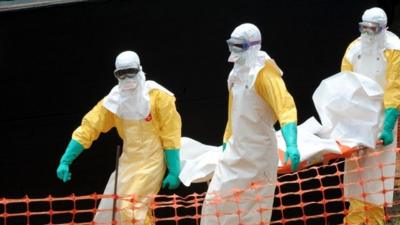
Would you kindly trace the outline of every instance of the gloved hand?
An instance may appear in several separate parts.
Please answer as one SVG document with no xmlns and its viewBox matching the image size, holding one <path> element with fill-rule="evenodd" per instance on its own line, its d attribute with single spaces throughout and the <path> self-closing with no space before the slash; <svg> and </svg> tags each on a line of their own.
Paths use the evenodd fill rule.
<svg viewBox="0 0 400 225">
<path fill-rule="evenodd" d="M 81 144 L 73 139 L 72 138 L 68 145 L 65 152 L 62 157 L 60 161 L 60 163 L 57 169 L 57 174 L 58 178 L 65 182 L 69 181 L 71 178 L 71 174 L 69 170 L 69 165 L 71 165 L 74 160 L 83 152 L 84 148 Z"/>
<path fill-rule="evenodd" d="M 172 190 L 178 188 L 180 184 L 179 176 L 180 172 L 180 162 L 179 149 L 168 149 L 164 151 L 164 157 L 165 155 L 168 170 L 168 174 L 166 178 L 163 180 L 162 184 L 162 188 L 168 187 L 168 189 Z"/>
<path fill-rule="evenodd" d="M 226 142 L 224 142 L 222 146 L 222 151 L 224 152 L 226 148 Z"/>
<path fill-rule="evenodd" d="M 285 124 L 282 128 L 281 131 L 286 143 L 286 150 L 284 160 L 285 165 L 290 157 L 291 163 L 291 167 L 292 171 L 296 171 L 298 169 L 300 161 L 300 155 L 299 151 L 297 147 L 297 127 L 296 123 L 292 122 L 292 123 Z"/>
<path fill-rule="evenodd" d="M 390 145 L 393 141 L 393 130 L 399 114 L 398 110 L 394 108 L 389 108 L 385 109 L 385 116 L 383 129 L 380 135 L 379 139 L 383 141 L 384 146 Z"/>
</svg>

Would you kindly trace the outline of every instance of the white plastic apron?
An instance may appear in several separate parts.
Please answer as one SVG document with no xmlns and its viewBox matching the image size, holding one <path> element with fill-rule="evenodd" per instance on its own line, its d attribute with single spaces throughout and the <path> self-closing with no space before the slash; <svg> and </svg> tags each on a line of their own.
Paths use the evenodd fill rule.
<svg viewBox="0 0 400 225">
<path fill-rule="evenodd" d="M 395 171 L 396 153 L 393 151 L 397 144 L 396 139 L 394 141 L 390 146 L 379 146 L 375 149 L 369 149 L 358 153 L 361 157 L 370 154 L 374 151 L 383 151 L 384 153 L 377 156 L 372 156 L 364 157 L 358 161 L 347 159 L 345 163 L 345 170 L 344 181 L 345 187 L 344 189 L 346 197 L 356 199 L 377 205 L 381 205 L 385 202 L 391 204 L 393 200 L 393 191 L 388 191 L 394 188 L 394 178 L 386 178 L 384 182 L 381 179 L 382 175 L 386 177 L 394 177 Z M 361 47 L 360 43 L 357 43 L 349 59 L 353 66 L 353 71 L 360 74 L 368 77 L 376 81 L 382 88 L 384 91 L 386 83 L 386 69 L 387 65 L 383 50 L 379 53 L 368 55 L 361 55 Z M 380 108 L 381 120 L 379 126 L 382 127 L 384 117 L 383 116 L 384 112 Z M 397 127 L 394 130 L 394 138 L 397 137 Z M 356 171 L 358 167 L 364 168 L 364 171 Z M 382 169 L 379 168 L 379 164 L 385 165 Z M 360 180 L 364 181 L 363 185 L 359 184 Z M 361 195 L 364 193 L 368 194 L 364 197 Z M 383 193 L 384 187 L 387 192 Z"/>
<path fill-rule="evenodd" d="M 218 163 L 213 177 L 209 186 L 205 202 L 203 205 L 201 225 L 213 225 L 260 224 L 261 221 L 269 222 L 272 210 L 278 165 L 277 142 L 273 126 L 276 121 L 275 116 L 270 106 L 257 94 L 253 85 L 257 74 L 263 66 L 258 66 L 252 70 L 246 81 L 234 81 L 231 87 L 230 91 L 233 96 L 232 101 L 232 136 L 229 140 L 222 157 Z M 212 203 L 220 197 L 222 198 L 217 204 Z M 232 194 L 234 190 L 240 190 L 237 195 Z M 216 216 L 217 211 L 223 214 L 219 216 Z M 250 188 L 251 184 L 259 188 Z M 240 209 L 240 215 L 236 212 Z M 262 199 L 257 200 L 261 195 Z"/>
</svg>

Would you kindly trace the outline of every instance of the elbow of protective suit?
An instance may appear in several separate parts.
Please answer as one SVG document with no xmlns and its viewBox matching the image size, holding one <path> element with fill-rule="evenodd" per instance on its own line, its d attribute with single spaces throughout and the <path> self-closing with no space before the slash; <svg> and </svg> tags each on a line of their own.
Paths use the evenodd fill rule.
<svg viewBox="0 0 400 225">
<path fill-rule="evenodd" d="M 81 144 L 77 141 L 73 139 L 71 139 L 60 161 L 60 165 L 61 164 L 71 165 L 74 160 L 83 152 L 84 148 L 82 144 Z"/>
<path fill-rule="evenodd" d="M 393 130 L 395 126 L 399 113 L 397 109 L 395 108 L 386 108 L 385 111 L 385 116 L 384 120 L 383 129 L 380 135 L 380 138 L 385 146 L 391 144 L 393 141 Z"/>
</svg>

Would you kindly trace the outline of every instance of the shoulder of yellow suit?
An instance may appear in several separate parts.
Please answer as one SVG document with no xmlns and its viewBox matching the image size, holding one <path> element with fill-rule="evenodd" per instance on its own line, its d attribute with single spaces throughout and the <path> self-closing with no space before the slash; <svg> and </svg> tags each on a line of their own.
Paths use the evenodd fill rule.
<svg viewBox="0 0 400 225">
<path fill-rule="evenodd" d="M 276 74 L 282 76 L 283 74 L 282 70 L 279 68 L 273 59 L 267 59 L 264 66 L 260 71 L 260 73 L 265 74 L 265 73 L 269 73 Z"/>
<path fill-rule="evenodd" d="M 170 96 L 174 96 L 174 94 L 170 91 L 161 85 L 156 82 L 151 80 L 147 80 L 145 84 L 148 90 L 150 95 L 160 93 L 163 95 L 165 94 Z"/>
</svg>

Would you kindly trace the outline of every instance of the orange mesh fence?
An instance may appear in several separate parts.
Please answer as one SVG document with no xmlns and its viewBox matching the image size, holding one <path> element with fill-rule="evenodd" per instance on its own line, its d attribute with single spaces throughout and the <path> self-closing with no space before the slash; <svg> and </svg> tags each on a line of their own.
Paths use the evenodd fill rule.
<svg viewBox="0 0 400 225">
<path fill-rule="evenodd" d="M 211 201 L 205 201 L 206 193 L 199 194 L 195 193 L 186 196 L 170 195 L 139 196 L 133 195 L 120 196 L 95 194 L 79 196 L 73 195 L 62 197 L 31 198 L 27 196 L 19 199 L 12 199 L 0 198 L 0 224 L 8 225 L 15 224 L 112 224 L 111 222 L 97 223 L 93 222 L 93 218 L 96 213 L 107 213 L 112 214 L 113 208 L 97 209 L 101 200 L 115 200 L 129 204 L 117 204 L 115 214 L 134 211 L 146 208 L 151 215 L 149 223 L 160 225 L 177 224 L 189 225 L 194 224 L 199 225 L 202 217 L 209 216 L 219 217 L 234 216 L 239 219 L 244 215 L 251 215 L 254 220 L 251 224 L 265 225 L 270 223 L 275 225 L 282 224 L 343 224 L 343 217 L 349 213 L 349 198 L 344 195 L 344 188 L 352 186 L 361 187 L 362 191 L 355 196 L 362 200 L 369 200 L 369 196 L 380 195 L 390 192 L 394 193 L 393 201 L 384 197 L 384 201 L 376 206 L 385 209 L 385 221 L 391 224 L 400 224 L 400 171 L 399 150 L 369 151 L 359 154 L 363 150 L 359 148 L 349 149 L 344 148 L 343 155 L 328 155 L 323 157 L 324 163 L 305 167 L 295 173 L 286 173 L 279 176 L 276 183 L 252 183 L 246 190 L 226 190 L 222 193 L 213 193 L 214 197 Z M 370 163 L 363 166 L 359 163 L 367 158 L 377 158 L 389 151 L 395 151 L 397 156 L 393 163 Z M 372 179 L 356 179 L 351 182 L 343 183 L 344 176 L 356 175 L 365 172 L 372 172 L 381 174 Z M 250 198 L 246 193 L 250 191 L 256 191 L 266 185 L 275 187 L 275 196 L 254 195 Z M 215 206 L 215 211 L 207 215 L 202 215 L 201 210 L 204 205 Z M 383 169 L 396 166 L 396 172 L 394 176 L 386 176 Z M 368 191 L 365 187 L 372 184 L 380 184 L 382 188 L 377 191 Z M 262 212 L 271 211 L 272 215 L 271 221 L 262 220 Z M 114 222 L 113 224 L 134 224 L 141 221 L 130 220 Z M 269 199 L 273 199 L 273 207 L 265 207 L 261 203 Z M 217 206 L 228 203 L 232 206 L 227 210 L 222 210 Z M 256 206 L 257 211 L 251 212 L 245 211 L 249 205 Z M 364 211 L 368 214 L 370 207 L 367 205 L 356 210 Z M 352 168 L 345 170 L 345 163 L 354 163 Z M 384 186 L 386 182 L 394 179 L 394 185 Z M 233 193 L 228 197 L 224 197 L 228 193 Z M 366 216 L 364 223 L 369 223 Z M 281 168 L 280 173 L 286 170 Z M 147 204 L 135 204 L 145 202 Z M 346 157 L 346 162 L 342 157 Z M 248 223 L 239 223 L 243 225 Z"/>
<path fill-rule="evenodd" d="M 400 217 L 400 212 L 395 208 L 399 206 L 400 202 L 396 194 L 399 190 L 399 181 L 397 176 L 384 176 L 383 169 L 389 166 L 395 166 L 395 164 L 371 164 L 364 167 L 358 166 L 344 172 L 345 160 L 336 158 L 327 164 L 320 164 L 305 168 L 295 173 L 280 175 L 277 183 L 260 185 L 254 182 L 247 190 L 227 190 L 218 197 L 214 198 L 212 202 L 205 202 L 205 193 L 200 194 L 194 193 L 188 196 L 168 195 L 140 196 L 131 195 L 127 196 L 119 196 L 94 194 L 81 196 L 56 197 L 50 196 L 43 198 L 31 198 L 27 197 L 20 199 L 0 199 L 0 223 L 6 225 L 17 224 L 111 224 L 109 223 L 92 223 L 93 216 L 98 212 L 112 212 L 112 208 L 104 209 L 97 209 L 100 200 L 109 199 L 116 199 L 121 202 L 127 202 L 132 203 L 127 207 L 117 206 L 116 212 L 121 213 L 131 210 L 136 210 L 146 207 L 152 213 L 151 222 L 158 224 L 199 224 L 202 217 L 211 215 L 201 215 L 201 209 L 204 204 L 208 204 L 216 206 L 212 216 L 219 217 L 232 215 L 239 217 L 247 213 L 245 204 L 255 205 L 258 207 L 252 216 L 255 224 L 342 224 L 344 215 L 348 213 L 348 198 L 343 194 L 343 190 L 347 185 L 361 187 L 373 183 L 383 183 L 390 179 L 396 179 L 395 186 L 380 190 L 379 193 L 364 191 L 357 197 L 367 200 L 369 196 L 395 191 L 395 198 L 392 205 L 388 199 L 378 206 L 386 209 L 386 215 L 385 220 L 390 221 Z M 369 170 L 381 171 L 381 175 L 375 179 L 365 180 L 361 179 L 345 184 L 342 177 L 352 173 L 354 174 Z M 268 196 L 256 195 L 253 199 L 246 196 L 246 191 L 253 191 L 263 187 L 265 185 L 276 185 L 275 196 Z M 346 160 L 357 162 L 367 157 L 377 157 L 385 151 L 371 151 L 362 155 L 354 154 Z M 263 207 L 260 203 L 271 198 L 275 199 L 273 208 Z M 264 221 L 260 215 L 266 211 L 272 211 L 272 221 Z M 218 209 L 218 203 L 231 203 L 233 207 L 226 211 Z M 138 206 L 134 204 L 145 198 L 149 201 L 145 205 Z M 115 224 L 130 224 L 134 221 L 121 221 Z M 221 197 L 228 192 L 233 192 L 229 197 Z M 368 206 L 361 209 L 368 210 Z"/>
</svg>

